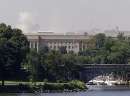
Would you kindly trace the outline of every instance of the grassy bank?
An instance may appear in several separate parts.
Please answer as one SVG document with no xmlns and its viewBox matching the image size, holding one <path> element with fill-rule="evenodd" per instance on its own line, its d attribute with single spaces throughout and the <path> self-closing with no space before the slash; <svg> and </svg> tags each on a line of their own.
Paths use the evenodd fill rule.
<svg viewBox="0 0 130 96">
<path fill-rule="evenodd" d="M 82 82 L 77 80 L 72 80 L 74 81 L 70 81 L 66 83 L 57 83 L 41 82 L 37 82 L 33 83 L 29 82 L 20 82 L 6 81 L 6 82 L 5 86 L 0 86 L 0 92 L 2 93 L 7 92 L 12 93 L 27 92 L 40 92 L 38 91 L 43 92 L 61 92 L 68 91 L 66 92 L 75 91 L 82 91 L 87 89 L 85 85 L 86 84 Z"/>
</svg>

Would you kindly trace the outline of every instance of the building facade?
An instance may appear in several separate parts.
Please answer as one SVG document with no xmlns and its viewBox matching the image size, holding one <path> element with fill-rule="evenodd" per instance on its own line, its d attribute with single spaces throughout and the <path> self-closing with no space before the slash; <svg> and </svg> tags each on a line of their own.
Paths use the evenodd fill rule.
<svg viewBox="0 0 130 96">
<path fill-rule="evenodd" d="M 71 34 L 67 35 L 68 34 L 59 34 L 48 32 L 41 32 L 39 33 L 28 33 L 24 35 L 26 35 L 29 42 L 30 49 L 31 48 L 33 48 L 37 50 L 38 52 L 38 50 L 44 48 L 42 47 L 46 46 L 51 50 L 58 50 L 63 47 L 66 49 L 67 53 L 71 52 L 72 50 L 75 53 L 79 53 L 77 52 L 82 51 L 86 49 L 87 47 L 87 40 L 91 37 L 87 35 L 85 35 L 81 34 L 83 35 L 77 34 L 79 35 L 73 34 L 75 35 Z"/>
</svg>

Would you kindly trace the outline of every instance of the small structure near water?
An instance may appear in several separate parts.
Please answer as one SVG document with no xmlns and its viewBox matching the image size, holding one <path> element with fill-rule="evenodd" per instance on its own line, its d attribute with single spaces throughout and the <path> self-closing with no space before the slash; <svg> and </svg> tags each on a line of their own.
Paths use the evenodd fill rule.
<svg viewBox="0 0 130 96">
<path fill-rule="evenodd" d="M 92 80 L 91 80 L 85 85 L 87 86 L 89 90 L 111 90 L 126 89 L 130 89 L 130 87 L 128 83 L 122 79 L 120 78 L 114 78 L 114 76 L 113 75 L 109 75 L 107 76 L 98 76 Z"/>
</svg>

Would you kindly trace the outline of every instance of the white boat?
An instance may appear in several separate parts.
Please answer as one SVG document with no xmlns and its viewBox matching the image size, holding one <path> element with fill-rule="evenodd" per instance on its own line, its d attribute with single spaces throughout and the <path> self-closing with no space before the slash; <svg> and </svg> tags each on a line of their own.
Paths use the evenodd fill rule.
<svg viewBox="0 0 130 96">
<path fill-rule="evenodd" d="M 127 83 L 122 80 L 118 79 L 119 80 L 115 80 L 111 78 L 109 77 L 111 76 L 97 76 L 99 77 L 95 78 L 94 79 L 89 81 L 86 85 L 87 86 L 89 90 L 105 90 L 108 89 L 106 90 L 110 89 L 109 90 L 113 89 L 111 90 L 115 89 L 119 89 L 124 88 L 122 89 L 126 88 L 130 89 L 130 86 L 126 85 L 122 85 L 124 84 Z"/>
</svg>

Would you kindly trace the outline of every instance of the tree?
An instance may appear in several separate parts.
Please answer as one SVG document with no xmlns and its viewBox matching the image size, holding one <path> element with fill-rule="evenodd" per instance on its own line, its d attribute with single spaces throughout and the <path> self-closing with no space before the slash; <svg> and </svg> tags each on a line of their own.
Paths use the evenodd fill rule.
<svg viewBox="0 0 130 96">
<path fill-rule="evenodd" d="M 4 85 L 4 80 L 7 79 L 11 78 L 14 79 L 18 76 L 19 76 L 18 73 L 20 73 L 21 69 L 21 65 L 22 61 L 26 58 L 26 55 L 28 51 L 29 47 L 28 48 L 28 43 L 27 39 L 24 35 L 20 29 L 12 28 L 10 28 L 12 27 L 3 23 L 1 23 L 0 26 L 0 76 L 2 81 L 2 85 Z"/>
<path fill-rule="evenodd" d="M 37 50 L 30 50 L 29 55 L 28 53 L 27 59 L 28 69 L 30 73 L 30 80 L 35 83 L 38 79 L 39 75 L 40 63 L 39 54 L 35 51 Z"/>
<path fill-rule="evenodd" d="M 46 78 L 47 76 L 48 80 L 55 81 L 60 79 L 60 71 L 59 73 L 60 69 L 60 65 L 62 64 L 61 61 L 61 57 L 62 57 L 60 53 L 60 52 L 52 50 L 52 51 L 47 54 L 47 58 L 45 60 L 43 65 L 45 69 L 46 74 Z"/>
<path fill-rule="evenodd" d="M 66 54 L 67 53 L 66 46 L 61 46 L 59 49 L 60 53 L 62 54 Z"/>
<path fill-rule="evenodd" d="M 120 34 L 119 32 L 117 36 L 118 40 L 125 40 L 125 37 L 123 32 L 120 32 Z"/>
<path fill-rule="evenodd" d="M 128 60 L 130 56 L 130 47 L 128 42 L 124 41 L 116 41 L 115 43 L 111 48 L 111 52 L 108 57 L 109 59 L 107 60 L 112 61 L 110 63 L 124 64 L 127 64 L 128 62 Z"/>
<path fill-rule="evenodd" d="M 96 35 L 95 36 L 96 44 L 96 48 L 100 48 L 104 46 L 105 41 L 106 37 L 105 34 L 101 33 L 100 33 Z"/>
<path fill-rule="evenodd" d="M 76 73 L 78 69 L 77 67 L 79 67 L 77 65 L 79 62 L 77 62 L 77 59 L 75 54 L 71 53 L 69 54 L 67 54 L 63 55 L 62 59 L 62 63 L 64 67 L 63 68 L 63 73 L 65 74 L 63 74 L 66 80 L 71 80 L 75 78 L 77 74 Z M 78 61 L 79 61 L 79 60 L 78 59 Z M 81 63 L 82 62 L 80 62 L 80 63 Z"/>
</svg>

